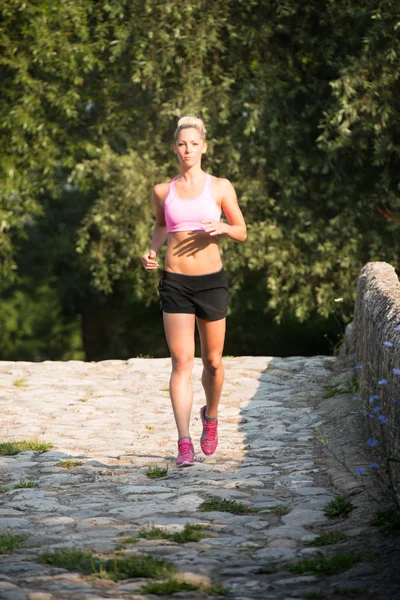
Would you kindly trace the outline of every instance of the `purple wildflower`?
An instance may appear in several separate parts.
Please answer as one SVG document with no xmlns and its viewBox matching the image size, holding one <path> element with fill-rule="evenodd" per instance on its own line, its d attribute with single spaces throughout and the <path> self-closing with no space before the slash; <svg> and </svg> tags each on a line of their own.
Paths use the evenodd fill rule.
<svg viewBox="0 0 400 600">
<path fill-rule="evenodd" d="M 394 375 L 400 375 L 400 369 L 394 368 L 393 367 L 392 371 Z"/>
<path fill-rule="evenodd" d="M 380 422 L 384 424 L 385 423 L 387 423 L 388 419 L 387 417 L 383 415 L 379 415 L 379 417 L 378 417 Z"/>
<path fill-rule="evenodd" d="M 400 405 L 400 399 L 397 399 L 393 398 L 392 400 L 395 404 Z"/>
<path fill-rule="evenodd" d="M 355 396 L 351 398 L 353 399 L 351 400 L 357 401 L 361 401 L 361 397 L 357 396 Z"/>
<path fill-rule="evenodd" d="M 360 364 L 358 365 L 357 365 L 353 368 L 356 370 L 360 370 L 362 369 L 362 365 Z"/>
<path fill-rule="evenodd" d="M 367 416 L 370 418 L 374 418 L 374 415 L 369 413 L 368 414 Z"/>
<path fill-rule="evenodd" d="M 358 474 L 364 474 L 365 472 L 365 468 L 361 467 L 357 467 L 355 470 L 355 473 Z"/>
<path fill-rule="evenodd" d="M 367 413 L 366 410 L 362 409 L 359 410 L 360 414 L 361 414 L 365 416 L 366 416 Z"/>
<path fill-rule="evenodd" d="M 367 444 L 371 447 L 373 447 L 377 445 L 378 444 L 377 440 L 373 438 L 369 438 L 367 441 Z"/>
<path fill-rule="evenodd" d="M 387 379 L 382 379 L 378 381 L 378 385 L 387 385 L 388 381 Z"/>
<path fill-rule="evenodd" d="M 387 347 L 392 347 L 393 345 L 393 343 L 389 341 L 385 341 L 384 340 L 383 345 Z"/>
<path fill-rule="evenodd" d="M 377 469 L 379 466 L 379 464 L 375 462 L 371 462 L 369 465 L 370 468 L 373 469 Z"/>
<path fill-rule="evenodd" d="M 369 403 L 373 404 L 376 400 L 380 399 L 380 396 L 378 395 L 371 395 L 369 399 Z"/>
<path fill-rule="evenodd" d="M 375 414 L 379 412 L 383 409 L 381 406 L 375 406 L 372 410 L 373 413 Z"/>
</svg>

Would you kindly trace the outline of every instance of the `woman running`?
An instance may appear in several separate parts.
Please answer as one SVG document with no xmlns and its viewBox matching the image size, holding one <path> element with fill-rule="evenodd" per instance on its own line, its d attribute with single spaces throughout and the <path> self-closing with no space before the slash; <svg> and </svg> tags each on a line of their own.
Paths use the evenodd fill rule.
<svg viewBox="0 0 400 600">
<path fill-rule="evenodd" d="M 170 395 L 178 433 L 178 456 L 176 462 L 177 466 L 191 466 L 194 462 L 195 454 L 189 430 L 189 425 L 193 399 L 191 379 L 195 352 L 195 322 L 199 332 L 203 365 L 202 382 L 207 402 L 200 412 L 203 428 L 200 444 L 205 455 L 214 454 L 218 444 L 218 409 L 224 378 L 222 359 L 228 303 L 228 282 L 224 271 L 218 246 L 218 236 L 225 235 L 239 243 L 246 239 L 246 225 L 237 201 L 235 190 L 229 180 L 212 176 L 202 171 L 201 160 L 207 148 L 205 138 L 206 130 L 202 119 L 190 116 L 179 119 L 174 138 L 174 152 L 179 160 L 180 174 L 168 182 L 154 186 L 153 195 L 156 217 L 150 251 L 142 257 L 142 264 L 147 271 L 158 269 L 157 254 L 167 239 L 167 247 L 163 273 L 158 287 L 166 337 L 171 355 L 172 367 L 170 382 Z M 228 224 L 220 222 L 221 210 L 226 217 Z"/>
</svg>

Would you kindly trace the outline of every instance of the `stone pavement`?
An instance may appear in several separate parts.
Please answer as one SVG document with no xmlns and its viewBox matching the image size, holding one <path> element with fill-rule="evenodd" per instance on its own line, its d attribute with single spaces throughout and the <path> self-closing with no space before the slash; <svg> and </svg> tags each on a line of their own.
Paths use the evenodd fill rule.
<svg viewBox="0 0 400 600">
<path fill-rule="evenodd" d="M 0 457 L 0 485 L 7 490 L 0 495 L 0 533 L 16 533 L 28 536 L 18 549 L 0 557 L 0 598 L 6 600 L 51 600 L 148 599 L 160 596 L 139 593 L 145 581 L 134 579 L 112 582 L 37 563 L 35 559 L 42 551 L 76 547 L 109 557 L 119 549 L 125 555 L 145 554 L 170 559 L 186 581 L 223 585 L 228 598 L 290 600 L 305 598 L 376 598 L 388 600 L 400 598 L 399 583 L 394 574 L 391 546 L 367 523 L 373 509 L 360 482 L 330 454 L 344 447 L 352 469 L 364 459 L 357 441 L 360 431 L 350 393 L 323 401 L 324 386 L 352 375 L 351 366 L 336 357 L 316 356 L 312 357 L 247 357 L 225 358 L 226 380 L 220 407 L 220 445 L 214 457 L 203 457 L 199 445 L 201 426 L 198 412 L 204 401 L 200 380 L 202 363 L 197 358 L 194 370 L 194 407 L 192 415 L 192 437 L 198 454 L 195 466 L 181 470 L 175 467 L 176 435 L 168 391 L 170 359 L 134 359 L 87 363 L 78 361 L 33 363 L 23 362 L 0 362 L 1 442 L 36 438 L 53 444 L 53 450 L 41 454 L 31 451 Z M 326 555 L 367 550 L 371 555 L 341 574 L 320 576 L 290 572 L 281 567 L 321 551 Z M 181 531 L 186 523 L 205 525 L 207 538 L 183 544 L 164 539 L 141 539 L 136 543 L 122 542 L 148 527 L 160 527 L 169 532 Z M 236 500 L 256 510 L 251 514 L 235 515 L 224 511 L 200 512 L 200 504 L 211 498 Z M 348 493 L 356 507 L 347 519 L 327 519 L 322 508 L 338 494 Z M 334 545 L 318 547 L 311 544 L 320 533 L 343 530 L 350 540 Z M 173 598 L 220 598 L 204 590 L 179 592 Z M 156 481 L 145 476 L 148 467 L 168 467 L 168 475 Z M 84 463 L 70 470 L 54 465 L 62 458 Z M 14 484 L 31 480 L 37 487 L 15 490 Z M 320 434 L 331 441 L 329 447 L 317 441 Z M 345 428 L 354 421 L 354 431 Z M 259 572 L 275 567 L 275 572 Z M 276 507 L 288 507 L 280 513 Z"/>
</svg>

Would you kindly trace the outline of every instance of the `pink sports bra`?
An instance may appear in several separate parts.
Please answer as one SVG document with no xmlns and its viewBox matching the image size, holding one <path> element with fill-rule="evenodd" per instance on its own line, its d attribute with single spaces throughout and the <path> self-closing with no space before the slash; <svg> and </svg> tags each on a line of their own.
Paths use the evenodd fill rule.
<svg viewBox="0 0 400 600">
<path fill-rule="evenodd" d="M 189 231 L 204 230 L 204 225 L 201 223 L 202 219 L 220 221 L 221 212 L 216 202 L 211 193 L 210 189 L 211 175 L 206 174 L 205 183 L 203 189 L 198 197 L 193 199 L 181 199 L 177 196 L 175 188 L 175 177 L 171 180 L 168 194 L 165 200 L 164 205 L 165 219 L 168 233 L 172 232 Z"/>
</svg>

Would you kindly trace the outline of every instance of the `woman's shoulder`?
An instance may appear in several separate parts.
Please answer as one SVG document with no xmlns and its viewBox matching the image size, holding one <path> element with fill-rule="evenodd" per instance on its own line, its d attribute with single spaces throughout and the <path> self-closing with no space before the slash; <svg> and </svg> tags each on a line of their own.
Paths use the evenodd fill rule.
<svg viewBox="0 0 400 600">
<path fill-rule="evenodd" d="M 211 176 L 211 185 L 214 191 L 218 193 L 218 192 L 222 194 L 228 190 L 233 188 L 231 181 L 229 179 L 212 175 Z"/>
<path fill-rule="evenodd" d="M 168 195 L 170 186 L 170 181 L 166 182 L 163 182 L 155 185 L 153 189 L 153 194 L 159 201 L 164 202 Z"/>
</svg>

